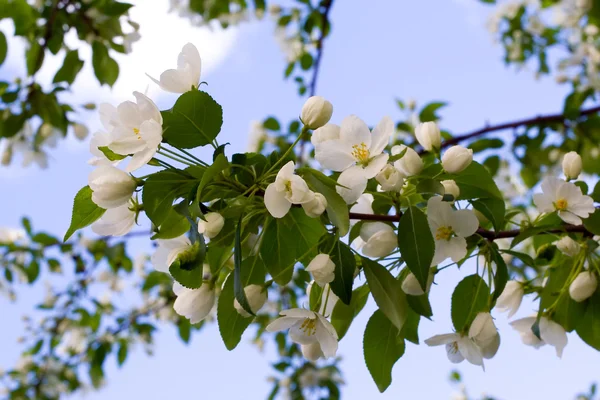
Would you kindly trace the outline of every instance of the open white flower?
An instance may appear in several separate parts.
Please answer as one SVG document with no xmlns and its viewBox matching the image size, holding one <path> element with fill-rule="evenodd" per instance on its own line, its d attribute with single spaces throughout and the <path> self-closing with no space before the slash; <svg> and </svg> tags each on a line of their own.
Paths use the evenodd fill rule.
<svg viewBox="0 0 600 400">
<path fill-rule="evenodd" d="M 306 271 L 311 272 L 316 282 L 319 286 L 323 287 L 334 280 L 334 273 L 336 265 L 333 262 L 328 254 L 321 253 L 316 256 L 307 266 Z"/>
<path fill-rule="evenodd" d="M 370 257 L 384 257 L 390 254 L 397 246 L 398 240 L 393 228 L 389 225 L 382 222 L 369 222 L 363 224 L 360 230 L 360 238 L 365 242 L 361 249 L 363 255 Z"/>
<path fill-rule="evenodd" d="M 278 173 L 274 182 L 268 185 L 265 192 L 264 199 L 265 205 L 270 214 L 276 218 L 281 218 L 285 216 L 293 204 L 300 204 L 307 203 L 314 199 L 314 193 L 308 187 L 306 183 L 301 177 L 294 174 L 295 165 L 293 161 L 289 161 L 286 165 L 284 165 Z"/>
<path fill-rule="evenodd" d="M 435 274 L 433 267 L 429 273 L 426 285 L 426 291 L 423 290 L 415 275 L 411 271 L 403 281 L 401 287 L 404 293 L 408 295 L 415 296 L 420 296 L 424 294 L 429 291 L 434 279 Z"/>
<path fill-rule="evenodd" d="M 268 294 L 266 289 L 261 285 L 252 284 L 245 287 L 244 290 L 245 295 L 251 310 L 255 315 L 263 307 L 267 299 Z M 251 316 L 239 303 L 237 299 L 234 299 L 234 307 L 239 314 L 244 317 L 247 318 Z"/>
<path fill-rule="evenodd" d="M 200 219 L 198 222 L 198 232 L 207 238 L 211 239 L 215 237 L 219 234 L 223 227 L 225 223 L 223 216 L 217 212 L 210 212 L 204 215 L 204 219 Z"/>
<path fill-rule="evenodd" d="M 524 295 L 524 291 L 522 283 L 514 280 L 509 280 L 507 283 L 503 291 L 497 300 L 496 305 L 496 309 L 502 312 L 508 312 L 508 318 L 512 317 L 518 310 L 521 304 Z"/>
<path fill-rule="evenodd" d="M 398 160 L 394 162 L 394 166 L 401 171 L 407 176 L 411 176 L 419 174 L 423 169 L 424 165 L 423 161 L 417 152 L 413 149 L 404 145 L 397 145 L 392 147 L 391 151 L 392 155 L 397 155 L 401 153 L 406 149 L 406 151 L 402 157 Z"/>
<path fill-rule="evenodd" d="M 182 286 L 176 282 L 173 286 L 173 290 L 177 296 L 173 306 L 176 313 L 190 320 L 190 324 L 195 324 L 206 318 L 210 313 L 215 303 L 216 296 L 214 287 L 209 283 L 205 283 L 197 289 L 189 289 Z"/>
<path fill-rule="evenodd" d="M 564 329 L 562 326 L 546 317 L 541 317 L 539 324 L 539 328 L 541 340 L 533 333 L 532 328 L 536 320 L 536 316 L 532 316 L 513 321 L 510 325 L 519 332 L 522 342 L 526 345 L 531 346 L 537 349 L 543 345 L 548 344 L 555 347 L 557 356 L 562 358 L 562 353 L 568 342 L 568 338 Z"/>
<path fill-rule="evenodd" d="M 161 239 L 157 240 L 158 246 L 154 253 L 152 254 L 151 259 L 154 268 L 158 271 L 168 273 L 170 267 L 180 254 L 191 248 L 192 244 L 187 236 L 183 235 L 176 238 L 170 239 Z"/>
<path fill-rule="evenodd" d="M 128 174 L 115 167 L 107 165 L 101 165 L 90 173 L 88 179 L 88 184 L 92 191 L 92 201 L 100 207 L 105 209 L 109 209 L 118 207 L 129 202 L 137 185 L 134 179 Z"/>
<path fill-rule="evenodd" d="M 570 296 L 574 301 L 578 302 L 582 302 L 586 300 L 593 295 L 596 290 L 598 286 L 598 280 L 595 274 L 591 271 L 584 271 L 578 274 L 578 275 L 569 286 L 569 292 Z"/>
<path fill-rule="evenodd" d="M 303 345 L 309 345 L 318 343 L 323 354 L 327 358 L 334 357 L 337 351 L 338 345 L 338 336 L 334 327 L 325 317 L 318 313 L 308 310 L 296 308 L 280 312 L 281 317 L 270 323 L 265 329 L 269 332 L 276 332 L 288 329 L 290 338 L 293 342 Z"/>
<path fill-rule="evenodd" d="M 133 92 L 137 102 L 126 101 L 115 107 L 108 104 L 102 104 L 101 117 L 103 124 L 110 134 L 111 141 L 108 145 L 109 149 L 117 154 L 124 155 L 133 155 L 126 169 L 129 173 L 143 166 L 155 155 L 162 140 L 162 124 L 163 120 L 160 111 L 153 101 L 143 94 L 138 92 Z"/>
<path fill-rule="evenodd" d="M 555 244 L 558 249 L 564 254 L 570 257 L 574 257 L 580 252 L 581 246 L 576 241 L 572 239 L 568 236 L 565 236 L 558 240 Z"/>
<path fill-rule="evenodd" d="M 339 138 L 322 141 L 315 146 L 315 157 L 322 167 L 335 171 L 342 172 L 338 180 L 339 184 L 346 187 L 337 187 L 338 192 L 348 204 L 354 203 L 365 189 L 368 179 L 375 177 L 386 164 L 389 156 L 382 152 L 389 143 L 389 139 L 395 128 L 392 119 L 385 116 L 371 132 L 363 121 L 352 114 L 343 120 L 340 127 Z"/>
<path fill-rule="evenodd" d="M 340 126 L 332 123 L 328 123 L 323 126 L 315 130 L 311 136 L 311 142 L 315 147 L 319 144 L 326 141 L 330 140 L 339 139 L 340 137 Z"/>
<path fill-rule="evenodd" d="M 92 231 L 99 235 L 108 236 L 122 236 L 130 232 L 135 222 L 136 215 L 131 202 L 129 202 L 118 207 L 106 210 L 102 217 L 91 225 Z"/>
<path fill-rule="evenodd" d="M 196 47 L 191 43 L 186 43 L 178 56 L 177 65 L 177 69 L 169 69 L 163 72 L 160 76 L 160 80 L 157 80 L 147 75 L 164 90 L 173 93 L 184 93 L 198 87 L 201 73 L 201 60 L 200 55 Z"/>
<path fill-rule="evenodd" d="M 591 197 L 582 194 L 581 189 L 574 184 L 554 177 L 546 177 L 542 182 L 541 186 L 543 193 L 535 193 L 532 200 L 540 212 L 552 212 L 557 211 L 560 218 L 564 221 L 571 224 L 578 225 L 582 223 L 581 218 L 586 218 L 596 211 Z"/>
<path fill-rule="evenodd" d="M 465 238 L 470 236 L 475 233 L 479 225 L 477 218 L 472 210 L 454 210 L 450 204 L 442 201 L 441 196 L 436 196 L 429 199 L 427 207 L 427 217 L 431 231 L 435 240 L 435 253 L 432 261 L 432 265 L 436 265 L 449 257 L 456 263 L 466 256 L 467 248 L 467 244 Z"/>
</svg>

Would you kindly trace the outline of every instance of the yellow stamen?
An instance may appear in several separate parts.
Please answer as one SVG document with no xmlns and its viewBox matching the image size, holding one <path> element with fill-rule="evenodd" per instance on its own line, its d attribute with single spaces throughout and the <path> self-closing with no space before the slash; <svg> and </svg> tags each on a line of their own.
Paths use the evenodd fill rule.
<svg viewBox="0 0 600 400">
<path fill-rule="evenodd" d="M 365 143 L 363 142 L 358 145 L 353 145 L 352 148 L 353 149 L 351 155 L 359 162 L 364 162 L 369 160 L 370 153 Z"/>
<path fill-rule="evenodd" d="M 305 334 L 309 336 L 313 336 L 316 332 L 316 319 L 314 319 L 306 318 L 303 322 L 300 328 Z"/>
<path fill-rule="evenodd" d="M 555 204 L 555 206 L 558 211 L 562 211 L 566 210 L 568 206 L 568 202 L 564 199 L 559 199 Z"/>
<path fill-rule="evenodd" d="M 437 229 L 436 234 L 435 236 L 436 240 L 449 240 L 454 232 L 452 228 L 448 226 L 442 226 Z"/>
<path fill-rule="evenodd" d="M 133 131 L 135 135 L 136 135 L 138 140 L 141 140 L 140 130 L 137 128 L 133 128 Z"/>
</svg>

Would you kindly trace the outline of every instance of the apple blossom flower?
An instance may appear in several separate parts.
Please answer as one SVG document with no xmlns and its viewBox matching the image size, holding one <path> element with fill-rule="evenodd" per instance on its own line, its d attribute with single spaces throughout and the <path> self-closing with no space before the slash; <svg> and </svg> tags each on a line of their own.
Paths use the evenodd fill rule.
<svg viewBox="0 0 600 400">
<path fill-rule="evenodd" d="M 427 217 L 431 231 L 435 240 L 435 253 L 432 261 L 432 265 L 436 265 L 449 257 L 456 263 L 466 256 L 467 250 L 467 244 L 465 238 L 470 236 L 475 233 L 479 225 L 477 218 L 472 210 L 454 210 L 450 204 L 442 201 L 441 196 L 436 196 L 429 199 L 427 206 Z"/>
<path fill-rule="evenodd" d="M 397 155 L 401 153 L 406 150 L 405 154 L 398 160 L 394 162 L 394 166 L 401 171 L 407 176 L 418 175 L 422 171 L 424 167 L 424 163 L 418 153 L 413 149 L 404 145 L 397 145 L 392 147 L 391 152 L 392 155 Z"/>
<path fill-rule="evenodd" d="M 101 165 L 94 170 L 89 174 L 88 181 L 89 186 L 92 191 L 92 201 L 100 207 L 105 209 L 109 209 L 118 207 L 129 202 L 137 185 L 135 180 L 128 174 L 115 167 L 107 165 Z"/>
<path fill-rule="evenodd" d="M 320 216 L 325 210 L 328 204 L 326 198 L 320 193 L 314 191 L 314 195 L 313 199 L 308 202 L 302 204 L 303 209 L 308 216 L 312 218 L 316 218 Z"/>
<path fill-rule="evenodd" d="M 532 326 L 535 324 L 536 318 L 535 316 L 531 316 L 516 320 L 510 323 L 513 328 L 519 332 L 522 342 L 526 345 L 531 346 L 537 349 L 543 345 L 548 344 L 555 347 L 557 356 L 562 358 L 562 353 L 568 342 L 568 339 L 564 328 L 560 325 L 544 316 L 540 318 L 539 327 L 539 331 L 541 339 L 536 336 L 532 330 Z"/>
<path fill-rule="evenodd" d="M 284 165 L 278 173 L 274 182 L 268 185 L 265 192 L 264 199 L 265 205 L 270 214 L 275 218 L 281 218 L 285 216 L 293 204 L 300 204 L 307 203 L 314 199 L 315 194 L 309 189 L 307 184 L 301 177 L 294 174 L 295 165 L 293 161 L 289 161 L 286 165 Z"/>
<path fill-rule="evenodd" d="M 316 256 L 308 265 L 306 268 L 306 271 L 310 272 L 313 276 L 317 284 L 321 287 L 323 287 L 334 280 L 334 271 L 336 266 L 333 262 L 328 254 L 321 253 Z"/>
<path fill-rule="evenodd" d="M 187 236 L 183 235 L 176 238 L 170 239 L 161 239 L 157 240 L 158 246 L 154 253 L 152 254 L 151 259 L 152 264 L 155 270 L 162 272 L 169 273 L 169 268 L 176 260 L 179 255 L 192 247 L 192 243 Z"/>
<path fill-rule="evenodd" d="M 173 308 L 177 314 L 189 319 L 191 324 L 195 324 L 203 320 L 209 315 L 215 303 L 216 296 L 214 286 L 210 283 L 205 283 L 197 289 L 188 289 L 176 282 L 173 286 L 173 290 L 177 296 L 177 298 L 174 303 Z"/>
<path fill-rule="evenodd" d="M 537 193 L 533 195 L 533 201 L 540 212 L 552 212 L 557 211 L 560 218 L 564 221 L 571 224 L 577 225 L 582 223 L 582 218 L 586 218 L 595 211 L 592 198 L 582 194 L 581 189 L 574 184 L 554 177 L 547 177 L 542 181 L 541 186 L 543 193 Z"/>
<path fill-rule="evenodd" d="M 398 241 L 396 234 L 391 226 L 382 222 L 369 222 L 363 224 L 360 230 L 360 237 L 365 243 L 361 250 L 362 254 L 369 257 L 384 257 L 390 254 L 397 247 Z"/>
<path fill-rule="evenodd" d="M 580 174 L 582 170 L 582 159 L 580 155 L 574 151 L 569 152 L 563 157 L 562 166 L 563 171 L 567 179 L 576 179 Z"/>
<path fill-rule="evenodd" d="M 106 156 L 98 147 L 106 147 L 110 144 L 111 140 L 110 134 L 102 131 L 96 131 L 92 136 L 90 143 L 90 153 L 94 156 L 86 162 L 92 166 L 108 165 L 117 165 L 119 162 L 119 160 L 115 161 L 110 161 Z"/>
<path fill-rule="evenodd" d="M 319 359 L 325 357 L 322 350 L 320 345 L 317 341 L 313 343 L 304 345 L 301 345 L 301 351 L 304 357 L 305 358 L 310 361 L 315 362 Z"/>
<path fill-rule="evenodd" d="M 574 301 L 578 302 L 582 302 L 586 300 L 593 295 L 596 290 L 598 286 L 598 280 L 596 275 L 591 271 L 583 271 L 577 275 L 577 276 L 569 286 L 569 292 L 570 296 Z"/>
<path fill-rule="evenodd" d="M 184 93 L 198 87 L 201 73 L 201 57 L 196 47 L 191 43 L 187 43 L 182 49 L 178 56 L 177 65 L 177 69 L 169 69 L 163 72 L 160 76 L 160 81 L 153 78 L 147 74 L 149 78 L 160 86 L 165 91 L 173 93 Z"/>
<path fill-rule="evenodd" d="M 439 150 L 441 146 L 441 136 L 439 128 L 436 122 L 425 122 L 419 124 L 415 129 L 415 134 L 416 138 L 419 143 L 425 150 L 430 152 Z"/>
<path fill-rule="evenodd" d="M 253 284 L 245 287 L 244 292 L 250 308 L 254 314 L 258 313 L 264 305 L 267 300 L 268 294 L 267 289 L 260 285 Z M 234 299 L 234 307 L 239 314 L 244 317 L 247 318 L 251 316 L 239 303 L 237 299 Z"/>
<path fill-rule="evenodd" d="M 389 139 L 395 128 L 392 120 L 388 117 L 384 117 L 370 133 L 366 124 L 353 114 L 342 121 L 338 139 L 325 140 L 317 144 L 315 148 L 315 157 L 322 167 L 335 171 L 342 172 L 338 179 L 339 185 L 336 189 L 348 204 L 354 203 L 364 191 L 366 187 L 368 179 L 375 177 L 386 164 L 389 156 L 383 152 L 388 143 Z"/>
<path fill-rule="evenodd" d="M 333 107 L 331 103 L 321 96 L 312 96 L 307 99 L 302 108 L 301 115 L 301 120 L 305 126 L 311 129 L 316 129 L 322 127 L 329 122 L 333 112 Z"/>
<path fill-rule="evenodd" d="M 215 237 L 219 234 L 223 227 L 225 223 L 223 216 L 217 212 L 210 212 L 204 215 L 204 219 L 200 218 L 198 222 L 198 233 L 202 234 L 205 238 L 211 239 Z"/>
<path fill-rule="evenodd" d="M 126 101 L 115 107 L 109 104 L 101 104 L 101 117 L 103 124 L 109 132 L 111 141 L 108 145 L 109 149 L 118 155 L 133 155 L 126 169 L 127 172 L 131 172 L 142 167 L 155 155 L 162 140 L 162 124 L 163 120 L 160 111 L 153 101 L 143 94 L 138 92 L 133 92 L 137 102 Z"/>
<path fill-rule="evenodd" d="M 444 180 L 440 182 L 443 186 L 445 191 L 445 194 L 449 194 L 453 196 L 454 200 L 458 199 L 458 198 L 460 194 L 460 190 L 458 186 L 454 180 Z"/>
<path fill-rule="evenodd" d="M 319 144 L 326 141 L 331 140 L 339 139 L 340 135 L 340 126 L 330 123 L 328 123 L 315 130 L 314 131 L 311 136 L 311 142 L 315 147 Z"/>
<path fill-rule="evenodd" d="M 506 283 L 504 290 L 498 298 L 496 304 L 496 309 L 502 312 L 508 312 L 508 318 L 511 318 L 518 310 L 521 304 L 524 295 L 524 291 L 522 283 L 514 280 L 511 280 Z"/>
<path fill-rule="evenodd" d="M 451 147 L 447 150 L 444 153 L 441 160 L 442 166 L 445 171 L 449 173 L 456 174 L 461 172 L 468 167 L 471 163 L 473 159 L 473 150 L 465 148 L 459 145 Z"/>
<path fill-rule="evenodd" d="M 570 257 L 574 257 L 580 252 L 581 246 L 574 240 L 568 236 L 565 236 L 558 240 L 555 244 L 558 249 L 564 254 Z"/>
<path fill-rule="evenodd" d="M 136 217 L 136 213 L 132 206 L 131 201 L 118 207 L 106 210 L 100 219 L 93 223 L 91 227 L 93 232 L 99 235 L 108 236 L 122 236 L 130 232 L 135 222 Z"/>
<path fill-rule="evenodd" d="M 276 332 L 289 329 L 290 339 L 294 342 L 303 345 L 308 345 L 318 343 L 323 354 L 327 358 L 334 357 L 337 351 L 338 345 L 338 336 L 336 331 L 332 324 L 322 315 L 313 311 L 296 308 L 287 310 L 280 312 L 281 317 L 270 323 L 265 329 L 269 332 Z"/>
<path fill-rule="evenodd" d="M 394 191 L 398 192 L 401 190 L 404 183 L 404 177 L 402 173 L 394 166 L 388 163 L 375 177 L 377 181 L 381 186 L 381 189 L 386 192 Z"/>
<path fill-rule="evenodd" d="M 415 296 L 420 296 L 424 294 L 429 291 L 434 279 L 435 273 L 433 267 L 429 273 L 426 285 L 426 291 L 423 290 L 415 275 L 411 272 L 406 276 L 402 283 L 401 287 L 403 292 L 408 295 Z"/>
</svg>

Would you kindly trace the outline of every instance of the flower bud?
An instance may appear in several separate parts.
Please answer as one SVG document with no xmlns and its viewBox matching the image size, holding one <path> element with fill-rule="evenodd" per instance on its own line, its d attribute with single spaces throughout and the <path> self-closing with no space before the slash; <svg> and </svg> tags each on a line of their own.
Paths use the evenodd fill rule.
<svg viewBox="0 0 600 400">
<path fill-rule="evenodd" d="M 100 207 L 107 209 L 115 208 L 127 203 L 130 200 L 137 185 L 135 180 L 127 173 L 115 167 L 106 165 L 102 165 L 91 172 L 88 178 L 88 182 L 89 186 L 92 191 L 92 201 Z"/>
<path fill-rule="evenodd" d="M 326 199 L 321 193 L 315 192 L 312 200 L 306 203 L 302 203 L 302 207 L 307 215 L 312 218 L 316 218 L 320 216 L 325 210 L 328 204 Z"/>
<path fill-rule="evenodd" d="M 302 108 L 301 115 L 301 119 L 304 125 L 311 129 L 316 129 L 325 125 L 331 118 L 333 111 L 333 107 L 331 103 L 321 96 L 313 96 L 308 98 Z"/>
<path fill-rule="evenodd" d="M 45 123 L 41 125 L 41 126 L 39 129 L 39 133 L 41 137 L 45 139 L 51 136 L 54 130 L 54 128 L 52 125 Z"/>
<path fill-rule="evenodd" d="M 415 130 L 415 135 L 417 140 L 422 147 L 427 151 L 439 150 L 441 146 L 441 136 L 439 128 L 436 122 L 425 122 L 418 125 Z"/>
<path fill-rule="evenodd" d="M 576 179 L 582 171 L 582 159 L 580 155 L 573 151 L 566 154 L 563 159 L 562 164 L 563 171 L 567 179 Z"/>
<path fill-rule="evenodd" d="M 392 155 L 396 155 L 402 153 L 406 148 L 406 151 L 400 160 L 395 161 L 394 166 L 408 176 L 412 176 L 418 174 L 423 170 L 424 164 L 417 152 L 413 149 L 404 145 L 398 145 L 392 147 L 391 151 Z"/>
<path fill-rule="evenodd" d="M 555 243 L 556 247 L 564 254 L 570 257 L 574 257 L 579 253 L 580 249 L 580 245 L 578 243 L 568 236 L 565 236 Z"/>
<path fill-rule="evenodd" d="M 224 218 L 219 213 L 215 212 L 210 212 L 204 215 L 204 220 L 200 219 L 198 223 L 198 232 L 208 239 L 211 239 L 215 237 L 219 234 L 223 227 L 225 222 Z"/>
<path fill-rule="evenodd" d="M 445 190 L 445 194 L 449 194 L 453 196 L 455 201 L 458 198 L 460 194 L 460 190 L 458 186 L 454 180 L 445 180 L 440 182 L 443 185 Z"/>
<path fill-rule="evenodd" d="M 314 131 L 311 137 L 311 143 L 315 146 L 323 142 L 331 140 L 339 139 L 340 135 L 340 126 L 335 124 L 329 124 L 329 123 L 319 128 Z"/>
<path fill-rule="evenodd" d="M 310 361 L 315 362 L 320 358 L 324 358 L 324 355 L 321 349 L 319 342 L 315 341 L 314 343 L 301 345 L 301 350 L 303 355 L 306 359 Z"/>
<path fill-rule="evenodd" d="M 309 264 L 306 269 L 306 271 L 311 272 L 316 282 L 319 286 L 324 287 L 328 283 L 332 282 L 334 278 L 334 271 L 336 266 L 333 262 L 328 254 L 321 253 L 316 256 Z"/>
<path fill-rule="evenodd" d="M 380 184 L 383 191 L 388 192 L 396 191 L 396 192 L 400 191 L 404 183 L 404 178 L 401 172 L 395 167 L 388 163 L 375 177 L 378 183 Z"/>
<path fill-rule="evenodd" d="M 258 313 L 264 305 L 266 301 L 268 296 L 267 291 L 262 285 L 253 284 L 245 287 L 244 290 L 249 305 L 254 314 Z M 251 316 L 246 310 L 244 310 L 237 300 L 238 299 L 234 299 L 234 307 L 239 314 L 244 317 L 247 318 Z"/>
<path fill-rule="evenodd" d="M 84 140 L 88 135 L 89 134 L 89 130 L 85 125 L 77 123 L 75 123 L 74 125 L 73 123 L 73 128 L 75 136 L 80 140 Z"/>
<path fill-rule="evenodd" d="M 591 297 L 596 290 L 598 285 L 597 277 L 593 272 L 589 271 L 584 271 L 579 274 L 571 284 L 569 288 L 569 293 L 572 299 L 577 302 L 582 302 Z"/>
<path fill-rule="evenodd" d="M 468 167 L 471 163 L 473 159 L 473 150 L 465 148 L 459 145 L 457 145 L 448 149 L 444 154 L 441 159 L 443 169 L 447 172 L 455 174 L 459 173 Z"/>
<path fill-rule="evenodd" d="M 362 225 L 360 232 L 360 237 L 365 243 L 361 250 L 363 254 L 368 257 L 384 257 L 390 254 L 397 246 L 397 236 L 392 227 L 382 222 L 369 222 Z"/>
<path fill-rule="evenodd" d="M 13 153 L 12 146 L 7 146 L 2 153 L 1 159 L 0 161 L 1 165 L 6 166 L 10 165 L 11 161 L 12 161 Z"/>
<path fill-rule="evenodd" d="M 402 283 L 401 289 L 408 295 L 415 296 L 419 296 L 425 294 L 422 288 L 415 275 L 411 271 L 406 277 Z M 430 270 L 426 285 L 426 291 L 428 292 L 433 282 L 434 276 L 433 270 Z"/>
</svg>

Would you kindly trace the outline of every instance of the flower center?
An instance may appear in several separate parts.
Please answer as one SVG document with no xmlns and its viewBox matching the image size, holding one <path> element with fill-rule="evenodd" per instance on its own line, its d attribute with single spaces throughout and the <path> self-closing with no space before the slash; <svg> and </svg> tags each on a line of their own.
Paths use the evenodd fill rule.
<svg viewBox="0 0 600 400">
<path fill-rule="evenodd" d="M 559 211 L 563 211 L 567 209 L 568 205 L 568 204 L 567 200 L 560 198 L 562 199 L 557 200 L 555 204 L 555 208 Z"/>
<path fill-rule="evenodd" d="M 457 342 L 453 342 L 448 345 L 449 352 L 452 354 L 457 354 L 459 352 L 458 348 L 458 344 Z"/>
<path fill-rule="evenodd" d="M 286 192 L 291 194 L 292 192 L 292 184 L 291 180 L 287 180 L 285 183 L 285 190 Z"/>
<path fill-rule="evenodd" d="M 358 145 L 353 145 L 352 148 L 353 149 L 351 154 L 357 161 L 362 163 L 368 161 L 369 159 L 370 154 L 368 149 L 365 143 L 363 142 Z"/>
<path fill-rule="evenodd" d="M 316 332 L 316 319 L 314 319 L 306 318 L 303 322 L 300 328 L 307 336 L 313 336 Z"/>
<path fill-rule="evenodd" d="M 435 236 L 436 240 L 449 240 L 454 232 L 453 231 L 452 227 L 446 226 L 442 226 L 437 229 L 436 234 Z"/>
<path fill-rule="evenodd" d="M 133 131 L 135 135 L 136 135 L 138 140 L 141 140 L 140 130 L 137 128 L 133 128 Z"/>
</svg>

